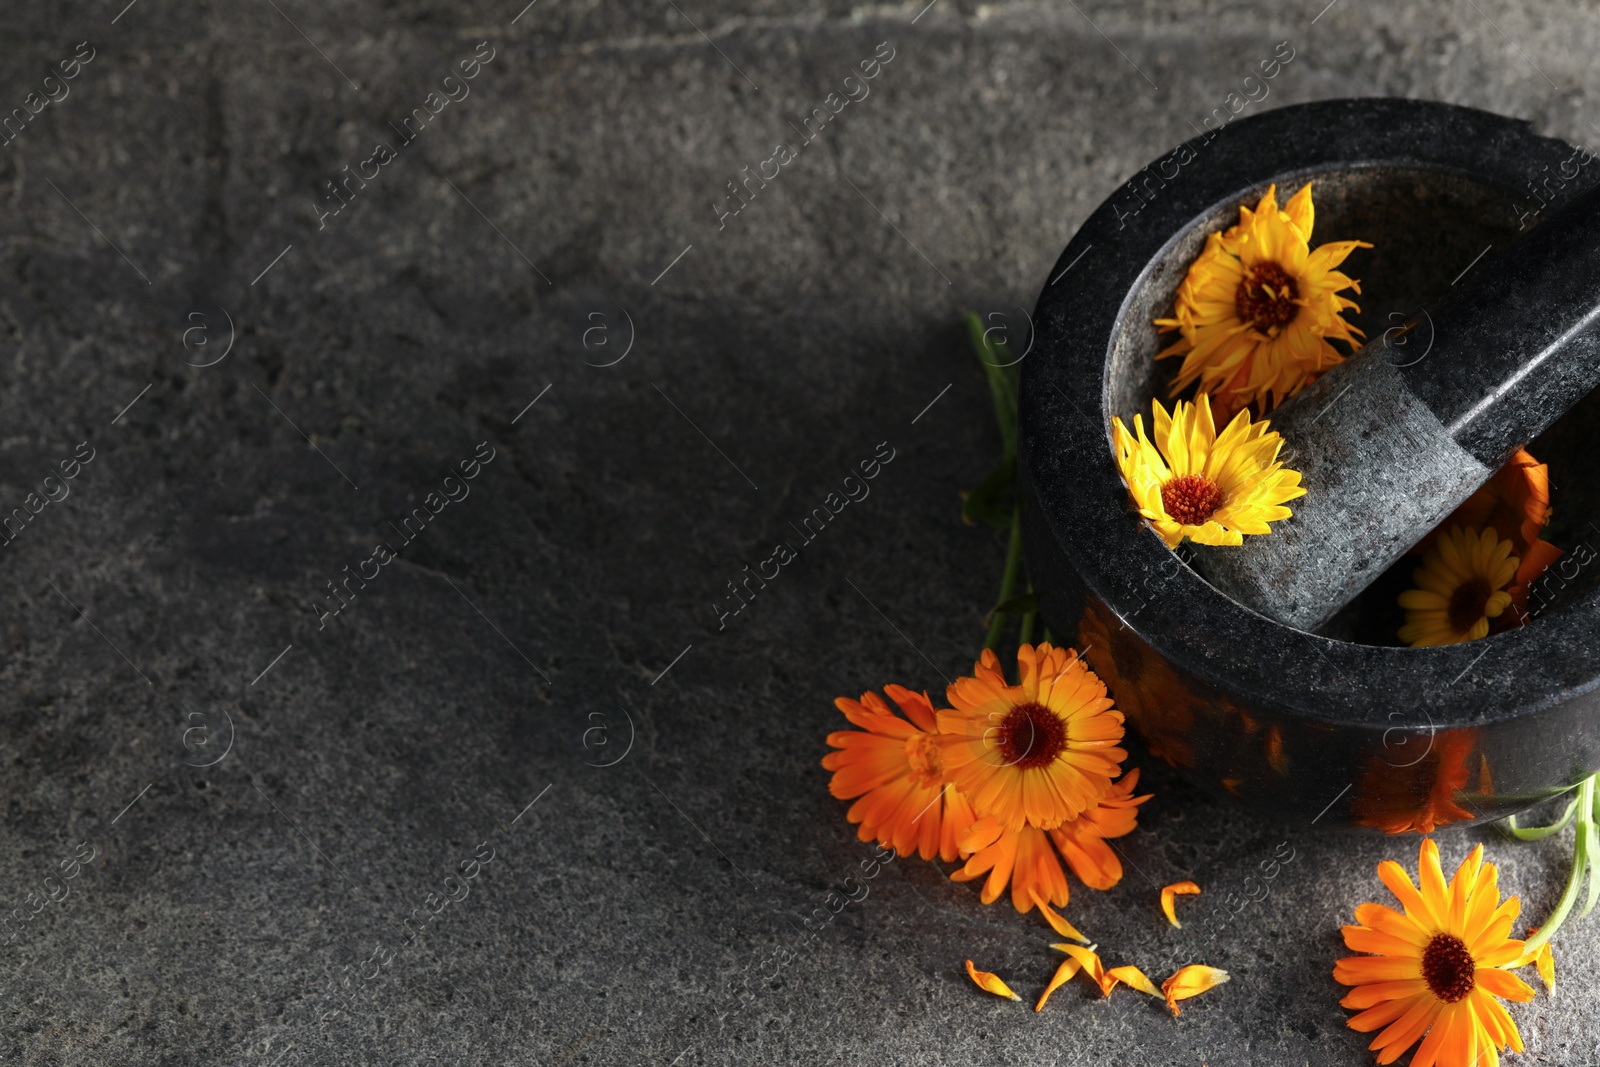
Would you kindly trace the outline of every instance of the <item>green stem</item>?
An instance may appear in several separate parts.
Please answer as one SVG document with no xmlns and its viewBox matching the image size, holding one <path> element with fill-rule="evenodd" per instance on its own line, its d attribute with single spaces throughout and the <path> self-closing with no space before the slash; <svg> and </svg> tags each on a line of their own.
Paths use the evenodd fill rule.
<svg viewBox="0 0 1600 1067">
<path fill-rule="evenodd" d="M 1519 827 L 1515 814 L 1507 819 L 1508 828 L 1513 835 L 1522 841 L 1535 841 L 1551 836 L 1560 831 L 1572 820 L 1580 802 L 1575 798 L 1569 805 L 1560 820 L 1547 826 L 1524 828 Z"/>
<path fill-rule="evenodd" d="M 1013 597 L 1022 559 L 1020 511 L 1014 507 L 1011 522 L 1009 544 L 1000 590 L 996 605 L 1004 604 Z M 995 612 L 984 645 L 991 650 L 997 651 L 1007 620 L 1005 613 Z"/>
<path fill-rule="evenodd" d="M 1019 640 L 1020 644 L 1032 644 L 1032 636 L 1038 612 L 1030 611 L 1023 616 Z M 1027 588 L 1029 595 L 1034 592 L 1030 581 Z"/>
<path fill-rule="evenodd" d="M 1485 805 L 1519 803 L 1531 804 L 1571 793 L 1577 788 L 1573 784 L 1526 794 L 1510 794 L 1494 792 L 1478 792 L 1464 791 L 1459 794 L 1465 803 L 1472 805 Z"/>
<path fill-rule="evenodd" d="M 1538 949 L 1552 938 L 1566 919 L 1578 897 L 1584 876 L 1591 863 L 1590 848 L 1595 834 L 1595 795 L 1596 775 L 1583 780 L 1579 788 L 1576 834 L 1572 867 L 1566 887 L 1553 912 L 1539 928 L 1538 933 L 1526 941 L 1524 959 L 1530 959 Z"/>
</svg>

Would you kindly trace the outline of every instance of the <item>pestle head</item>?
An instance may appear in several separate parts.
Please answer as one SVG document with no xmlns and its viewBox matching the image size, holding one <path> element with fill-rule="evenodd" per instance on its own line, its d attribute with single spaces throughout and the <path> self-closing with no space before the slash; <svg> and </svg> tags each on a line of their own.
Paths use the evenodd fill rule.
<svg viewBox="0 0 1600 1067">
<path fill-rule="evenodd" d="M 1295 396 L 1269 417 L 1288 445 L 1288 464 L 1300 472 L 1308 494 L 1293 503 L 1294 517 L 1238 547 L 1195 546 L 1194 565 L 1219 591 L 1275 620 L 1303 630 L 1314 630 L 1347 604 L 1492 476 L 1517 447 L 1534 438 L 1600 383 L 1600 194 L 1599 189 L 1578 199 L 1500 256 L 1468 272 L 1430 312 L 1434 340 L 1425 357 L 1411 362 L 1379 337 Z"/>
</svg>

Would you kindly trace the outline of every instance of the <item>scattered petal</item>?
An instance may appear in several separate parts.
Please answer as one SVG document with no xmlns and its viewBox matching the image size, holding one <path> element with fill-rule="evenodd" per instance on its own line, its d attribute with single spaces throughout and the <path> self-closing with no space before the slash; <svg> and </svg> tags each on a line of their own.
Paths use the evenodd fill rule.
<svg viewBox="0 0 1600 1067">
<path fill-rule="evenodd" d="M 970 958 L 966 963 L 966 969 L 973 982 L 986 992 L 1014 1000 L 1023 999 L 1012 991 L 1004 981 L 993 973 L 977 970 Z"/>
<path fill-rule="evenodd" d="M 1520 964 L 1525 965 L 1530 963 L 1534 964 L 1540 977 L 1546 986 L 1548 992 L 1553 994 L 1555 990 L 1555 970 L 1552 949 L 1549 942 L 1545 942 L 1530 956 L 1524 957 Z M 1533 928 L 1528 931 L 1530 935 L 1537 933 L 1537 928 Z"/>
<path fill-rule="evenodd" d="M 1060 965 L 1036 1004 L 1035 1012 L 1041 1011 L 1054 991 L 1074 977 L 1081 967 L 1080 961 L 1075 958 L 1069 958 Z"/>
<path fill-rule="evenodd" d="M 1106 972 L 1108 976 L 1150 996 L 1161 998 L 1162 994 L 1139 968 L 1131 965 L 1126 965 L 1113 968 Z"/>
<path fill-rule="evenodd" d="M 1177 1001 L 1189 999 L 1231 979 L 1227 971 L 1207 966 L 1190 964 L 1181 968 L 1163 983 L 1162 990 L 1168 1005 L 1175 1017 L 1182 1013 L 1177 1005 Z"/>
<path fill-rule="evenodd" d="M 1110 990 L 1116 986 L 1118 979 L 1108 976 L 1100 958 L 1094 950 L 1095 946 L 1086 947 L 1068 944 L 1056 944 L 1051 946 L 1066 953 L 1081 965 L 1082 973 L 1101 990 L 1103 995 L 1109 995 Z"/>
<path fill-rule="evenodd" d="M 1169 923 L 1174 927 L 1181 928 L 1181 924 L 1177 918 L 1175 910 L 1175 897 L 1180 894 L 1195 895 L 1202 893 L 1200 887 L 1194 882 L 1190 880 L 1185 880 L 1165 886 L 1161 890 L 1161 908 Z"/>
<path fill-rule="evenodd" d="M 1057 912 L 1052 909 L 1046 901 L 1036 892 L 1032 894 L 1034 902 L 1045 919 L 1058 935 L 1089 944 L 1090 940 L 1080 932 L 1069 922 Z"/>
</svg>

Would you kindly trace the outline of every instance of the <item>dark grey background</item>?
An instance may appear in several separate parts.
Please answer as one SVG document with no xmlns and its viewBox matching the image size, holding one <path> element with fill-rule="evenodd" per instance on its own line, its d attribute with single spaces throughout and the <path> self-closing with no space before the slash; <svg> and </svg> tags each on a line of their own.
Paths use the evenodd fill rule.
<svg viewBox="0 0 1600 1067">
<path fill-rule="evenodd" d="M 1004 553 L 998 534 L 959 525 L 957 496 L 991 467 L 998 445 L 959 315 L 1029 307 L 1074 227 L 1131 172 L 1182 139 L 1285 39 L 1296 54 L 1254 110 L 1323 97 L 1388 94 L 1444 99 L 1526 117 L 1549 135 L 1595 140 L 1598 16 L 1590 5 L 1473 0 L 1442 4 L 1195 2 L 883 5 L 693 2 L 349 3 L 110 1 L 12 6 L 0 18 L 0 114 L 18 105 L 84 39 L 97 56 L 0 154 L 0 511 L 8 513 L 84 440 L 96 459 L 2 551 L 6 697 L 0 734 L 0 909 L 33 915 L 0 953 L 0 1057 L 26 1064 L 697 1063 L 1355 1064 L 1369 1062 L 1329 974 L 1354 903 L 1383 897 L 1372 867 L 1384 855 L 1414 862 L 1415 840 L 1337 839 L 1218 806 L 1138 757 L 1154 790 L 1113 893 L 1077 890 L 1069 914 L 1109 956 L 1160 977 L 1186 961 L 1225 966 L 1236 977 L 1173 1020 L 1162 1005 L 1124 990 L 1105 1001 L 1074 982 L 1041 1014 L 976 992 L 960 969 L 969 956 L 1034 997 L 1055 965 L 1047 929 L 915 860 L 892 863 L 812 940 L 800 925 L 866 856 L 818 767 L 836 696 L 893 681 L 935 689 L 971 664 Z M 1590 988 L 1600 974 L 1600 921 L 1561 936 L 1559 992 L 1514 1009 L 1535 1064 L 1600 1061 Z M 721 631 L 715 606 L 737 576 L 886 440 L 896 459 L 779 578 Z M 873 86 L 720 232 L 712 204 L 884 40 L 897 52 Z M 422 135 L 319 232 L 319 186 L 359 161 L 482 40 L 496 57 Z M 315 605 L 482 441 L 497 457 L 341 614 L 319 630 Z M 1549 910 L 1565 871 L 1568 838 L 1517 846 L 1490 831 L 1442 836 L 1448 863 L 1482 839 L 1534 918 Z M 408 947 L 402 924 L 481 843 L 495 857 Z M 1285 840 L 1297 851 L 1264 900 L 1228 918 L 1206 916 Z M 1159 920 L 1155 886 L 1189 876 L 1206 887 L 1182 932 Z M 83 842 L 96 857 L 53 903 L 43 880 Z"/>
</svg>

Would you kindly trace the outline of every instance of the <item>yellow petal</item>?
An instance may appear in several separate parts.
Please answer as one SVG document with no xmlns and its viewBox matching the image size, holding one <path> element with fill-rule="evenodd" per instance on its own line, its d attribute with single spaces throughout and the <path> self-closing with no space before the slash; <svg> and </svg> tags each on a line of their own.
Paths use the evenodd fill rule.
<svg viewBox="0 0 1600 1067">
<path fill-rule="evenodd" d="M 1226 971 L 1204 965 L 1191 964 L 1181 968 L 1163 983 L 1162 990 L 1168 1005 L 1175 1017 L 1181 1014 L 1177 1001 L 1191 998 L 1229 980 L 1230 976 Z"/>
<path fill-rule="evenodd" d="M 1537 971 L 1547 988 L 1547 992 L 1553 993 L 1555 989 L 1555 973 L 1553 955 L 1550 943 L 1545 941 L 1532 956 L 1525 956 L 1518 964 L 1524 966 L 1530 963 L 1535 964 Z M 1529 930 L 1530 935 L 1537 932 L 1537 927 Z"/>
<path fill-rule="evenodd" d="M 1035 1011 L 1041 1011 L 1054 991 L 1074 977 L 1081 967 L 1081 963 L 1076 958 L 1069 958 L 1060 965 L 1036 1004 Z"/>
<path fill-rule="evenodd" d="M 1107 975 L 1153 997 L 1159 997 L 1163 995 L 1139 968 L 1131 965 L 1125 965 L 1109 969 Z"/>
<path fill-rule="evenodd" d="M 966 963 L 966 969 L 973 982 L 986 992 L 1014 1000 L 1021 1000 L 1020 996 L 1013 992 L 1002 979 L 993 973 L 977 970 L 970 958 Z"/>
<path fill-rule="evenodd" d="M 1161 908 L 1170 924 L 1180 929 L 1182 924 L 1177 920 L 1175 909 L 1175 897 L 1180 894 L 1190 895 L 1201 894 L 1201 889 L 1197 884 L 1189 879 L 1165 886 L 1161 890 Z"/>
<path fill-rule="evenodd" d="M 1033 901 L 1054 931 L 1061 936 L 1089 944 L 1090 940 L 1081 933 L 1069 922 L 1057 912 L 1050 907 L 1048 902 L 1039 895 L 1036 890 L 1030 890 Z"/>
</svg>

